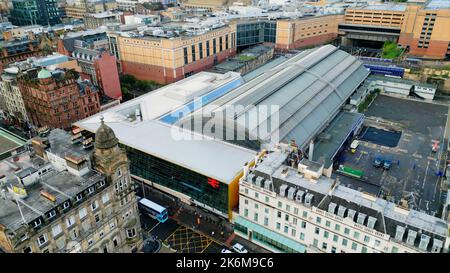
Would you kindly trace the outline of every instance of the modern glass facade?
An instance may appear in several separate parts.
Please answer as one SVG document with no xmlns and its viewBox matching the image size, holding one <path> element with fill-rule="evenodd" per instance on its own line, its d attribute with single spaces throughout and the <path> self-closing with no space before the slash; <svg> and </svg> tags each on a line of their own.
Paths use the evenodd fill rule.
<svg viewBox="0 0 450 273">
<path fill-rule="evenodd" d="M 53 25 L 61 23 L 59 12 L 57 4 L 57 0 L 12 0 L 13 8 L 11 12 L 11 16 L 10 21 L 15 25 L 23 26 L 28 25 L 33 25 L 37 24 L 45 26 L 46 25 Z"/>
<path fill-rule="evenodd" d="M 242 22 L 237 25 L 237 47 L 248 46 L 257 44 L 265 42 L 275 43 L 276 35 L 276 21 L 258 21 L 256 22 Z"/>
<path fill-rule="evenodd" d="M 189 196 L 197 201 L 220 211 L 226 214 L 228 213 L 228 185 L 207 177 L 188 169 L 159 158 L 127 146 L 121 145 L 126 151 L 130 164 L 130 170 L 132 174 Z"/>
</svg>

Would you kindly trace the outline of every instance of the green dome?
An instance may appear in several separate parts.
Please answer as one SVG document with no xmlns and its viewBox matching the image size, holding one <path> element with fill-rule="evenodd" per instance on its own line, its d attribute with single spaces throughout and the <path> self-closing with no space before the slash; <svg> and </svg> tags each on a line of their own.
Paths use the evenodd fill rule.
<svg viewBox="0 0 450 273">
<path fill-rule="evenodd" d="M 50 73 L 51 72 L 45 69 L 42 69 L 38 74 L 38 79 L 44 79 L 51 78 L 52 76 L 52 74 Z"/>
</svg>

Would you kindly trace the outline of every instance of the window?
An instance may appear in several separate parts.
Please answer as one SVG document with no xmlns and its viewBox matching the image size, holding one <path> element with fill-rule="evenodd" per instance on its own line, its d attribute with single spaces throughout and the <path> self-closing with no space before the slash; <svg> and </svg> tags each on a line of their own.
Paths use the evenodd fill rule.
<svg viewBox="0 0 450 273">
<path fill-rule="evenodd" d="M 71 227 L 74 223 L 75 225 L 75 218 L 72 214 L 72 216 L 69 216 L 66 220 L 66 226 L 69 227 Z"/>
<path fill-rule="evenodd" d="M 354 231 L 356 232 L 354 232 L 354 237 L 355 239 L 359 239 L 359 234 L 360 236 L 359 232 Z"/>
<path fill-rule="evenodd" d="M 289 213 L 290 211 L 290 205 L 286 204 L 286 209 Z"/>
<path fill-rule="evenodd" d="M 206 56 L 209 57 L 210 55 L 210 41 L 208 41 L 210 40 L 206 41 Z"/>
<path fill-rule="evenodd" d="M 322 244 L 322 248 L 323 250 L 327 250 L 327 243 L 323 242 Z"/>
<path fill-rule="evenodd" d="M 381 242 L 379 240 L 375 240 L 375 247 L 378 247 L 379 246 Z"/>
<path fill-rule="evenodd" d="M 300 240 L 305 240 L 305 234 L 304 233 L 300 233 Z"/>
<path fill-rule="evenodd" d="M 79 215 L 80 220 L 86 217 L 87 213 L 87 212 L 86 208 L 82 208 L 81 210 L 80 208 Z"/>
<path fill-rule="evenodd" d="M 258 220 L 258 213 L 255 213 L 254 216 L 254 221 L 257 222 Z"/>
<path fill-rule="evenodd" d="M 248 189 L 247 188 L 244 190 L 245 194 L 248 194 Z"/>
<path fill-rule="evenodd" d="M 278 204 L 278 208 L 282 208 L 282 202 L 279 201 Z"/>
<path fill-rule="evenodd" d="M 288 221 L 289 221 L 289 215 L 287 214 L 285 214 L 285 220 Z"/>
<path fill-rule="evenodd" d="M 324 231 L 324 238 L 329 238 L 329 232 L 328 231 Z"/>
<path fill-rule="evenodd" d="M 45 234 L 41 234 L 43 235 L 39 236 L 37 242 L 38 240 L 38 245 L 40 246 L 44 245 L 47 241 L 47 238 Z"/>
<path fill-rule="evenodd" d="M 114 229 L 115 228 L 115 224 L 116 223 L 112 222 L 110 224 L 110 229 Z"/>
<path fill-rule="evenodd" d="M 314 247 L 318 247 L 318 240 L 316 239 L 313 240 L 313 245 Z"/>
<path fill-rule="evenodd" d="M 294 209 L 294 214 L 298 215 L 298 212 L 299 210 L 296 206 Z"/>
<path fill-rule="evenodd" d="M 307 211 L 303 211 L 303 214 L 302 214 L 304 218 L 307 218 Z"/>
<path fill-rule="evenodd" d="M 347 239 L 343 239 L 342 241 L 342 245 L 345 246 L 347 246 L 348 242 L 348 240 Z"/>
<path fill-rule="evenodd" d="M 118 246 L 118 242 L 116 237 L 115 239 L 114 237 L 113 242 L 114 247 L 117 247 Z"/>
<path fill-rule="evenodd" d="M 56 216 L 56 211 L 54 210 L 50 211 L 48 214 L 48 218 L 50 219 Z"/>
<path fill-rule="evenodd" d="M 336 247 L 332 247 L 331 252 L 332 253 L 336 253 Z"/>
<path fill-rule="evenodd" d="M 391 252 L 394 253 L 398 253 L 398 248 L 394 246 L 393 245 Z"/>
<path fill-rule="evenodd" d="M 316 219 L 316 223 L 320 224 L 321 222 L 321 217 L 317 217 Z"/>
<path fill-rule="evenodd" d="M 269 209 L 267 208 L 264 209 L 264 210 L 267 215 L 269 213 Z"/>
<path fill-rule="evenodd" d="M 363 246 L 361 252 L 363 253 L 367 253 L 367 248 Z"/>
<path fill-rule="evenodd" d="M 52 228 L 52 233 L 53 237 L 55 237 L 61 233 L 62 231 L 61 225 L 59 224 L 53 227 Z"/>
<path fill-rule="evenodd" d="M 91 246 L 93 245 L 93 239 L 89 239 L 88 241 L 88 245 Z"/>
<path fill-rule="evenodd" d="M 76 197 L 75 195 L 75 202 L 77 202 L 81 200 L 82 198 L 83 200 L 83 195 L 84 194 L 80 193 L 79 194 L 78 193 Z"/>
<path fill-rule="evenodd" d="M 213 41 L 213 54 L 215 55 L 217 52 L 217 47 L 216 38 L 214 38 Z"/>
<path fill-rule="evenodd" d="M 284 226 L 284 232 L 287 233 L 288 233 L 288 226 Z"/>
<path fill-rule="evenodd" d="M 102 197 L 102 201 L 104 205 L 105 204 L 110 200 L 109 197 L 109 193 L 105 193 Z"/>
<path fill-rule="evenodd" d="M 258 191 L 257 193 L 256 191 L 254 195 L 257 200 L 259 196 L 259 195 Z"/>
<path fill-rule="evenodd" d="M 188 63 L 188 56 L 187 47 L 185 47 L 183 48 L 184 60 L 184 64 L 187 65 Z"/>
<path fill-rule="evenodd" d="M 98 207 L 98 202 L 96 199 L 91 205 L 91 207 L 92 211 L 96 210 Z"/>
<path fill-rule="evenodd" d="M 268 226 L 268 218 L 266 217 L 264 217 L 264 225 L 267 226 Z"/>
<path fill-rule="evenodd" d="M 344 234 L 348 235 L 350 232 L 349 228 L 345 228 L 344 230 Z"/>
<path fill-rule="evenodd" d="M 63 210 L 67 209 L 70 205 L 71 204 L 67 201 L 63 203 L 63 207 L 62 208 Z"/>
<path fill-rule="evenodd" d="M 248 204 L 248 199 L 244 199 L 244 202 L 247 206 Z"/>
<path fill-rule="evenodd" d="M 353 241 L 351 248 L 352 250 L 356 250 L 357 248 L 357 244 L 354 242 Z"/>
<path fill-rule="evenodd" d="M 199 58 L 202 59 L 203 57 L 203 45 L 200 41 L 199 46 Z"/>
<path fill-rule="evenodd" d="M 23 253 L 32 253 L 32 248 L 30 246 L 26 246 L 28 247 L 23 248 Z"/>
<path fill-rule="evenodd" d="M 340 225 L 338 224 L 335 225 L 335 230 L 338 231 L 340 231 Z"/>
<path fill-rule="evenodd" d="M 291 236 L 294 236 L 295 238 L 296 234 L 296 230 L 295 229 L 291 229 Z"/>
<path fill-rule="evenodd" d="M 88 190 L 88 195 L 92 194 L 93 192 L 94 194 L 94 187 L 92 186 L 93 187 L 89 187 Z"/>
<path fill-rule="evenodd" d="M 269 203 L 269 197 L 267 195 L 265 198 L 265 202 L 268 203 Z"/>
<path fill-rule="evenodd" d="M 229 37 L 228 33 L 225 37 L 225 49 L 228 49 L 229 47 Z"/>
<path fill-rule="evenodd" d="M 279 210 L 277 213 L 277 217 L 280 218 L 281 218 L 281 212 Z"/>
<path fill-rule="evenodd" d="M 331 224 L 330 221 L 327 220 L 326 223 L 326 227 L 330 227 Z"/>
<path fill-rule="evenodd" d="M 102 229 L 99 233 L 99 237 L 102 238 L 104 236 L 104 232 Z"/>
<path fill-rule="evenodd" d="M 304 221 L 302 221 L 301 226 L 302 228 L 306 228 L 306 222 Z"/>
<path fill-rule="evenodd" d="M 280 223 L 276 223 L 276 229 L 279 230 L 280 230 L 281 226 L 281 224 Z"/>
<path fill-rule="evenodd" d="M 94 216 L 95 220 L 96 223 L 100 222 L 101 219 L 100 214 L 98 214 Z"/>
<path fill-rule="evenodd" d="M 130 229 L 127 229 L 127 237 L 130 238 L 134 238 L 136 236 L 136 232 L 134 228 Z"/>
<path fill-rule="evenodd" d="M 368 243 L 370 241 L 370 237 L 368 236 L 364 236 L 364 242 Z"/>
<path fill-rule="evenodd" d="M 106 183 L 103 179 L 101 182 L 100 180 L 99 187 L 103 187 Z"/>
<path fill-rule="evenodd" d="M 248 209 L 244 209 L 244 216 L 247 217 L 248 217 Z"/>
<path fill-rule="evenodd" d="M 298 219 L 297 218 L 293 218 L 293 224 L 296 225 L 297 225 Z"/>
<path fill-rule="evenodd" d="M 333 240 L 334 242 L 338 242 L 338 236 L 337 235 L 333 235 Z"/>
<path fill-rule="evenodd" d="M 320 234 L 320 229 L 317 227 L 315 227 L 315 234 Z"/>
</svg>

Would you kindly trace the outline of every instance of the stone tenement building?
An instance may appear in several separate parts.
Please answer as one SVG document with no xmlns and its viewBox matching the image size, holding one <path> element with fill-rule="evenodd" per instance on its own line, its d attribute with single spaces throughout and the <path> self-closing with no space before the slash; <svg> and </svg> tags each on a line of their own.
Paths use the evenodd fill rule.
<svg viewBox="0 0 450 273">
<path fill-rule="evenodd" d="M 114 132 L 103 123 L 96 132 L 95 152 L 84 150 L 80 144 L 72 144 L 70 134 L 60 129 L 52 130 L 46 139 L 35 138 L 32 142 L 35 151 L 22 153 L 0 162 L 0 183 L 1 187 L 0 210 L 0 250 L 7 252 L 29 253 L 34 252 L 123 252 L 138 252 L 142 245 L 142 239 L 136 198 L 134 193 L 129 171 L 129 165 L 125 152 L 119 148 Z"/>
<path fill-rule="evenodd" d="M 46 126 L 52 128 L 70 128 L 72 123 L 92 115 L 99 112 L 100 107 L 99 96 L 96 88 L 88 81 L 80 81 L 76 72 L 69 70 L 56 70 L 51 72 L 45 69 L 41 69 L 36 77 L 36 71 L 28 71 L 18 77 L 19 88 L 22 93 L 22 97 L 27 111 L 29 120 L 34 126 L 39 127 Z"/>
</svg>

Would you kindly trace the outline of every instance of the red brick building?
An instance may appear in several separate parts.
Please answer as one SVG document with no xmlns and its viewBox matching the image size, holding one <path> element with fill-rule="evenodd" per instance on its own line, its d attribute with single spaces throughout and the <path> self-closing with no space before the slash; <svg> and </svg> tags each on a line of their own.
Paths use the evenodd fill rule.
<svg viewBox="0 0 450 273">
<path fill-rule="evenodd" d="M 3 70 L 3 68 L 12 63 L 22 61 L 34 56 L 41 56 L 43 51 L 39 48 L 39 44 L 38 40 L 32 39 L 26 39 L 24 40 L 18 40 L 6 41 L 0 42 L 0 74 Z"/>
<path fill-rule="evenodd" d="M 78 77 L 77 73 L 71 70 L 59 70 L 51 72 L 45 69 L 41 69 L 38 74 L 36 69 L 20 76 L 18 82 L 19 86 L 30 121 L 36 127 L 40 127 L 47 126 L 51 128 L 60 128 L 67 129 L 71 127 L 72 123 L 85 118 L 99 112 L 100 108 L 99 96 L 95 87 L 88 81 L 77 81 Z"/>
</svg>

